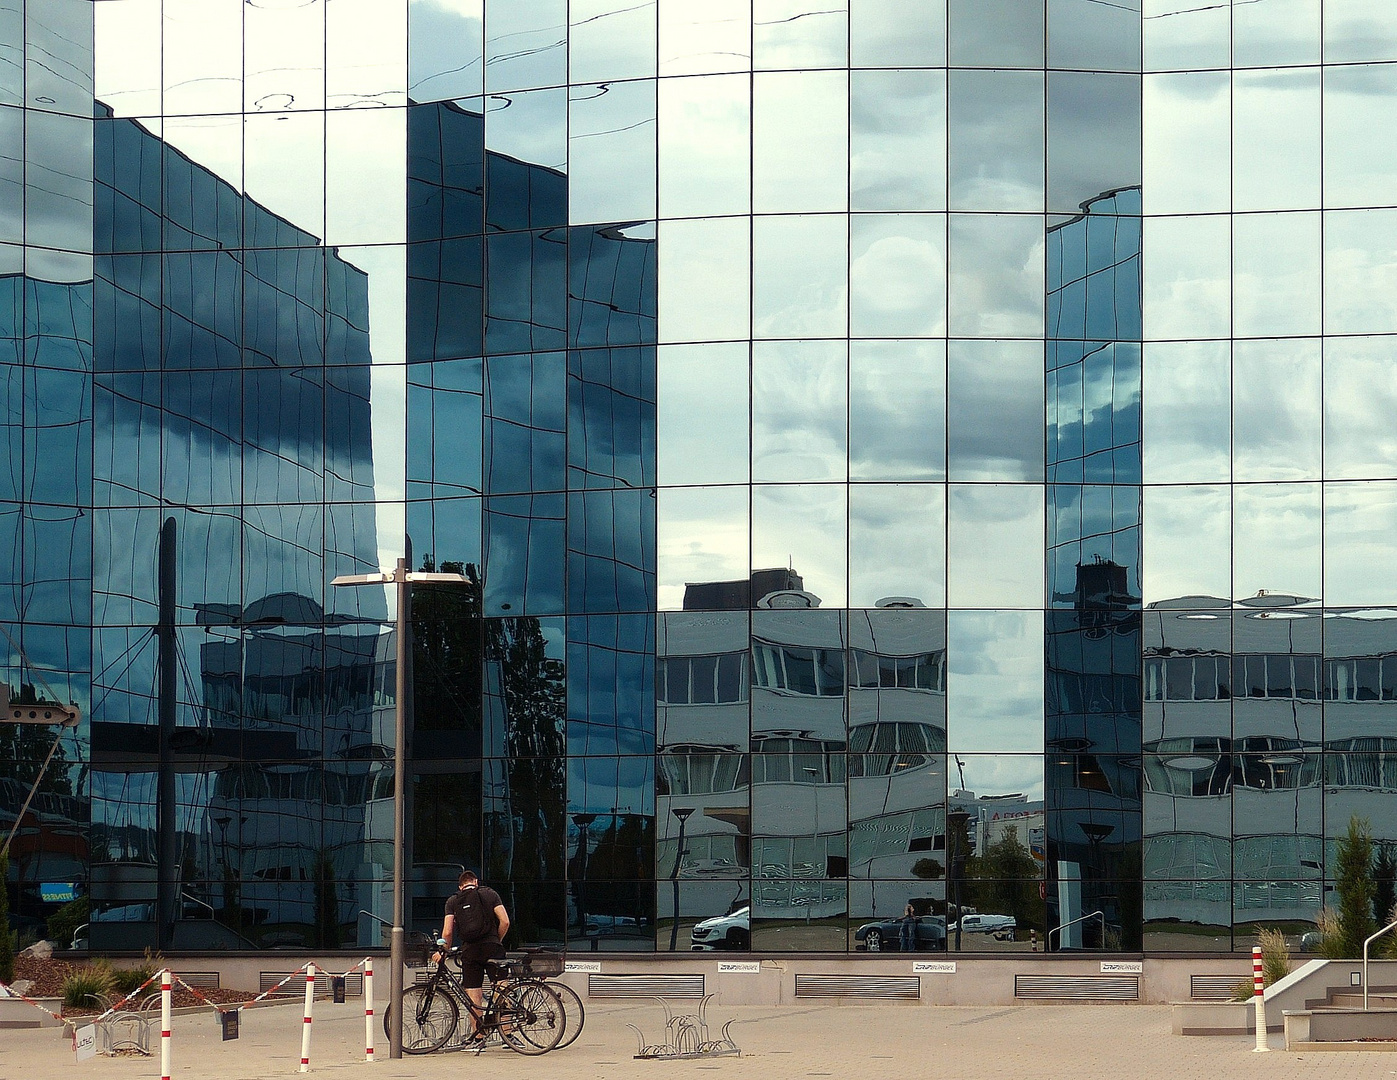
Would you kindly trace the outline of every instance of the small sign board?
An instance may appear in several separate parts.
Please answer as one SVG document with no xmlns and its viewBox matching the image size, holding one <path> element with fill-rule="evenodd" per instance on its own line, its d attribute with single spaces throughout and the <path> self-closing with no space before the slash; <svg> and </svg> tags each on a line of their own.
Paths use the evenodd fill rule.
<svg viewBox="0 0 1397 1080">
<path fill-rule="evenodd" d="M 956 974 L 956 961 L 913 961 L 913 973 L 940 974 Z"/>
<path fill-rule="evenodd" d="M 97 1029 L 95 1024 L 76 1029 L 74 1037 L 74 1048 L 77 1062 L 81 1062 L 95 1057 L 97 1053 Z"/>
<path fill-rule="evenodd" d="M 342 975 L 336 975 L 332 977 L 332 996 L 333 1003 L 342 1004 L 346 1002 L 347 987 L 346 986 L 346 977 Z"/>
<path fill-rule="evenodd" d="M 1143 963 L 1139 961 L 1100 961 L 1100 972 L 1104 974 L 1143 974 Z"/>
<path fill-rule="evenodd" d="M 239 1039 L 239 1029 L 240 1009 L 228 1009 L 219 1011 L 219 1016 L 222 1029 L 222 1041 L 229 1041 Z"/>
<path fill-rule="evenodd" d="M 759 974 L 761 969 L 760 961 L 719 961 L 717 969 L 719 973 L 748 974 Z"/>
<path fill-rule="evenodd" d="M 589 973 L 601 973 L 601 961 L 577 961 L 569 960 L 565 962 L 564 968 L 566 972 Z"/>
<path fill-rule="evenodd" d="M 69 902 L 77 898 L 77 886 L 73 883 L 66 882 L 62 883 L 40 883 L 39 888 L 40 899 L 46 903 L 64 903 Z"/>
</svg>

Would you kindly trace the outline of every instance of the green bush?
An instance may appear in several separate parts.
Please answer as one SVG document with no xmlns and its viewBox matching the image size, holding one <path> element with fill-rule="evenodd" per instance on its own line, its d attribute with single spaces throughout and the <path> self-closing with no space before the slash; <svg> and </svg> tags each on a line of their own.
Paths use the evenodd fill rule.
<svg viewBox="0 0 1397 1080">
<path fill-rule="evenodd" d="M 1376 887 L 1373 876 L 1373 843 L 1369 821 L 1354 816 L 1350 819 L 1346 834 L 1337 844 L 1335 886 L 1338 902 L 1335 925 L 1328 928 L 1322 927 L 1321 954 L 1330 959 L 1356 959 L 1361 957 L 1363 941 L 1377 930 L 1373 918 L 1373 904 Z"/>
<path fill-rule="evenodd" d="M 1284 933 L 1279 928 L 1260 929 L 1257 935 L 1257 943 L 1262 947 L 1264 985 L 1268 987 L 1290 974 L 1292 967 L 1292 959 Z"/>
<path fill-rule="evenodd" d="M 58 949 L 67 949 L 72 941 L 78 928 L 89 921 L 90 907 L 88 898 L 84 896 L 67 902 L 46 919 L 48 937 Z"/>
<path fill-rule="evenodd" d="M 104 1008 L 106 1003 L 111 999 L 115 988 L 114 973 L 105 961 L 99 961 L 91 965 L 77 970 L 64 979 L 62 990 L 64 1008 L 75 1009 Z"/>
<path fill-rule="evenodd" d="M 111 971 L 113 989 L 117 995 L 124 997 L 140 987 L 155 974 L 155 968 L 147 963 L 135 968 L 118 968 Z"/>
</svg>

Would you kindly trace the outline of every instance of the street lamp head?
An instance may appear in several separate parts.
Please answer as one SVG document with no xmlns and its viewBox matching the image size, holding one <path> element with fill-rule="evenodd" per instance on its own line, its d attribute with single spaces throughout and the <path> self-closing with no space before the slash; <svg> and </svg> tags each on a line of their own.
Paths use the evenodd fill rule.
<svg viewBox="0 0 1397 1080">
<path fill-rule="evenodd" d="M 684 808 L 672 808 L 671 813 L 683 824 L 692 814 L 695 808 Z"/>
<path fill-rule="evenodd" d="M 574 824 L 580 829 L 584 829 L 591 825 L 596 819 L 598 815 L 589 813 L 581 813 L 571 815 Z"/>
</svg>

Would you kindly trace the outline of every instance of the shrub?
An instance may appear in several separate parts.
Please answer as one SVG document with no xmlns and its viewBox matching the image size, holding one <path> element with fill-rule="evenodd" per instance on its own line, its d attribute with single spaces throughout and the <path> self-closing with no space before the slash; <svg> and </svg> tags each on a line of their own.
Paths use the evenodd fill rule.
<svg viewBox="0 0 1397 1080">
<path fill-rule="evenodd" d="M 64 1008 L 75 1009 L 103 1008 L 106 1000 L 111 998 L 115 988 L 114 974 L 106 961 L 100 961 L 75 971 L 66 977 L 61 988 Z"/>
<path fill-rule="evenodd" d="M 1328 959 L 1340 959 L 1345 958 L 1343 930 L 1339 916 L 1333 909 L 1327 907 L 1321 909 L 1318 915 L 1317 924 L 1320 940 L 1316 951 L 1319 955 Z"/>
<path fill-rule="evenodd" d="M 122 998 L 135 991 L 154 975 L 156 970 L 151 964 L 147 963 L 133 968 L 118 968 L 111 971 L 113 991 Z"/>
<path fill-rule="evenodd" d="M 922 880 L 933 880 L 940 879 L 944 873 L 944 867 L 940 861 L 929 858 L 920 858 L 912 866 L 912 874 Z"/>
<path fill-rule="evenodd" d="M 1262 948 L 1263 964 L 1263 981 L 1265 986 L 1269 986 L 1290 974 L 1292 967 L 1292 959 L 1286 937 L 1279 928 L 1259 929 L 1257 936 L 1257 944 Z"/>
<path fill-rule="evenodd" d="M 1376 929 L 1373 918 L 1373 902 L 1376 889 L 1372 873 L 1373 851 L 1374 847 L 1368 820 L 1352 816 L 1346 834 L 1337 844 L 1335 889 L 1338 897 L 1339 953 L 1331 958 L 1355 959 L 1361 956 L 1363 943 Z"/>
<path fill-rule="evenodd" d="M 48 935 L 57 949 L 68 949 L 78 928 L 89 921 L 90 906 L 89 899 L 84 896 L 65 903 L 47 918 L 46 922 Z"/>
</svg>

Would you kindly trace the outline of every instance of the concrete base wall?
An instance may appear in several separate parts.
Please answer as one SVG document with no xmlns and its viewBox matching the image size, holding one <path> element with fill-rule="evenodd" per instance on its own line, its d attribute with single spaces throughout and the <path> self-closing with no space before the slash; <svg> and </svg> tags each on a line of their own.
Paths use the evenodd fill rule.
<svg viewBox="0 0 1397 1080">
<path fill-rule="evenodd" d="M 1231 975 L 1240 981 L 1250 975 L 1249 957 L 1208 955 L 1180 958 L 1125 958 L 1022 954 L 1000 957 L 956 957 L 941 953 L 912 956 L 762 956 L 750 954 L 636 954 L 570 953 L 570 961 L 599 965 L 602 973 L 613 975 L 704 974 L 706 991 L 715 994 L 716 1004 L 776 1005 L 795 1002 L 795 975 L 802 974 L 853 976 L 909 976 L 917 960 L 955 961 L 955 973 L 920 973 L 920 999 L 886 1003 L 905 1005 L 1004 1005 L 1027 1002 L 1015 997 L 1015 975 L 1057 976 L 1102 974 L 1102 964 L 1141 963 L 1138 1002 L 1152 1004 L 1190 1000 L 1190 975 Z M 248 954 L 208 954 L 167 957 L 173 971 L 219 971 L 223 987 L 257 991 L 262 972 L 289 972 L 311 960 L 330 972 L 341 973 L 358 962 L 358 958 L 268 952 Z M 388 957 L 375 955 L 376 997 L 386 997 L 388 985 Z M 587 972 L 568 972 L 562 979 L 583 996 L 587 994 Z M 720 965 L 736 961 L 761 964 L 755 973 L 719 971 Z"/>
</svg>

